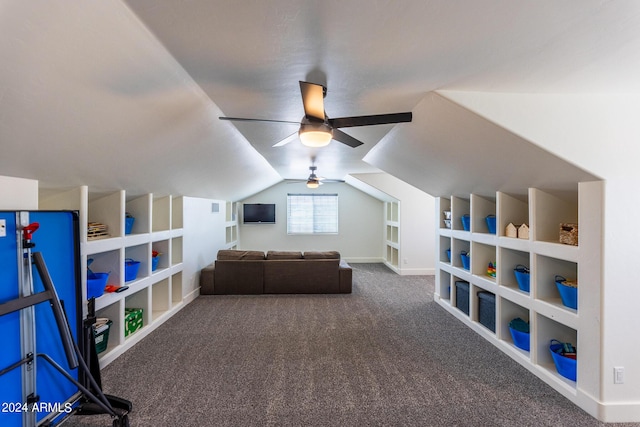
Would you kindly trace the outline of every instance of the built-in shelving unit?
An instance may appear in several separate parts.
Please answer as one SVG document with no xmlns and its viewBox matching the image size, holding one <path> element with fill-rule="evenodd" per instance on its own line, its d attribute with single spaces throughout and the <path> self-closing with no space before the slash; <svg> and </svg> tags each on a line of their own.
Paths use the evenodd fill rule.
<svg viewBox="0 0 640 427">
<path fill-rule="evenodd" d="M 384 250 L 385 264 L 396 272 L 398 271 L 400 255 L 400 237 L 399 202 L 395 201 L 390 202 L 385 202 L 384 206 L 385 212 L 385 224 L 384 237 L 385 235 Z"/>
<path fill-rule="evenodd" d="M 96 317 L 107 317 L 113 322 L 110 329 L 107 349 L 99 354 L 100 364 L 103 368 L 183 307 L 183 197 L 167 196 L 158 197 L 152 194 L 128 196 L 124 190 L 109 192 L 93 192 L 86 185 L 73 189 L 46 194 L 39 201 L 39 209 L 78 210 L 80 219 L 80 239 L 84 304 L 83 311 L 87 315 L 86 286 L 87 266 L 94 272 L 109 272 L 107 284 L 129 287 L 123 292 L 106 293 L 95 299 Z M 139 308 L 143 310 L 143 327 L 125 338 L 125 308 Z M 106 225 L 108 235 L 92 238 L 87 233 L 89 221 Z M 139 262 L 138 274 L 131 280 L 126 280 L 127 260 Z M 130 233 L 126 233 L 126 216 L 135 218 Z M 152 257 L 154 251 L 159 253 L 157 265 L 154 269 Z"/>
<path fill-rule="evenodd" d="M 436 204 L 438 223 L 436 246 L 437 258 L 435 300 L 457 318 L 568 398 L 591 414 L 597 416 L 601 384 L 601 341 L 599 320 L 601 307 L 601 244 L 604 185 L 601 181 L 577 183 L 574 191 L 555 192 L 536 188 L 523 189 L 521 194 L 495 193 L 495 198 L 471 194 L 467 197 L 439 197 Z M 557 373 L 549 348 L 551 339 L 572 342 L 577 348 L 577 378 L 574 382 Z M 555 274 L 578 281 L 578 309 L 572 309 L 563 305 L 555 283 Z M 509 329 L 509 322 L 517 316 L 530 323 L 530 351 L 524 351 L 514 345 Z M 480 321 L 478 292 L 487 291 L 495 294 L 495 332 L 485 327 Z M 560 223 L 576 223 L 579 227 L 579 246 L 559 244 Z M 469 282 L 469 304 L 468 315 L 456 306 L 456 281 Z M 518 286 L 514 272 L 517 265 L 524 265 L 530 269 L 530 289 L 527 293 Z M 505 230 L 509 223 L 516 225 L 527 224 L 529 228 L 529 238 L 506 237 Z M 496 234 L 489 233 L 485 217 L 496 215 Z M 469 253 L 470 269 L 463 268 L 460 251 Z M 495 277 L 490 277 L 487 273 L 488 262 L 497 263 Z M 445 228 L 443 211 L 451 211 L 451 228 Z M 462 215 L 470 215 L 470 231 L 463 230 Z"/>
<path fill-rule="evenodd" d="M 225 217 L 225 242 L 227 249 L 236 249 L 238 244 L 238 240 L 237 203 L 235 202 L 226 202 Z"/>
</svg>

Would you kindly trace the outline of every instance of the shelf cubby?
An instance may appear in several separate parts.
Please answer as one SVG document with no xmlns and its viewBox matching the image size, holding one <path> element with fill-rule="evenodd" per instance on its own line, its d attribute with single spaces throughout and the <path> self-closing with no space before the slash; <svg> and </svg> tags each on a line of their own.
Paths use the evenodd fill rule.
<svg viewBox="0 0 640 427">
<path fill-rule="evenodd" d="M 522 291 L 519 287 L 513 270 L 519 265 L 523 265 L 528 268 L 530 268 L 530 253 L 506 248 L 499 248 L 498 265 L 498 270 L 499 284 L 510 289 L 529 295 L 529 292 Z"/>
<path fill-rule="evenodd" d="M 577 347 L 578 365 L 580 360 L 580 347 L 577 341 L 577 332 L 576 330 L 543 315 L 537 314 L 535 320 L 536 347 L 535 348 L 536 353 L 535 358 L 537 364 L 545 369 L 555 377 L 561 381 L 574 387 L 576 386 L 576 382 L 570 380 L 558 374 L 549 348 L 552 339 L 570 343 Z"/>
<path fill-rule="evenodd" d="M 526 322 L 530 322 L 530 310 L 504 298 L 500 298 L 498 303 L 500 307 L 499 310 L 500 315 L 496 325 L 497 331 L 502 341 L 508 342 L 516 348 L 509 329 L 509 323 L 516 318 L 520 318 Z M 527 358 L 530 357 L 530 352 L 518 348 L 518 350 L 525 354 Z"/>
<path fill-rule="evenodd" d="M 451 306 L 457 308 L 458 312 L 463 314 L 468 317 L 470 312 L 471 307 L 471 303 L 470 299 L 472 290 L 471 289 L 471 284 L 466 280 L 456 275 L 452 275 L 450 290 L 450 298 Z M 458 302 L 464 300 L 464 296 L 458 294 L 459 291 L 457 285 L 456 287 L 456 282 L 467 282 L 469 285 L 469 293 L 470 294 L 466 295 L 469 304 L 468 308 L 466 308 L 469 313 L 465 313 L 465 308 L 458 306 Z"/>
<path fill-rule="evenodd" d="M 171 197 L 171 229 L 174 230 L 183 229 L 183 207 L 184 203 L 183 201 L 183 197 Z"/>
<path fill-rule="evenodd" d="M 171 239 L 171 266 L 179 264 L 183 262 L 183 237 L 176 237 Z"/>
<path fill-rule="evenodd" d="M 387 245 L 387 255 L 386 259 L 389 264 L 394 267 L 398 267 L 398 249 L 392 246 Z"/>
<path fill-rule="evenodd" d="M 237 233 L 237 225 L 233 224 L 228 226 L 225 229 L 225 236 L 226 234 L 225 240 L 226 244 L 230 244 L 237 241 L 238 240 Z"/>
<path fill-rule="evenodd" d="M 399 206 L 398 202 L 387 202 L 386 204 L 387 212 L 386 217 L 388 222 L 398 222 L 399 220 Z"/>
<path fill-rule="evenodd" d="M 171 196 L 166 196 L 153 199 L 152 218 L 152 231 L 155 232 L 162 231 L 166 231 L 170 229 L 171 223 Z"/>
<path fill-rule="evenodd" d="M 126 281 L 127 284 L 130 284 L 138 280 L 140 280 L 148 276 L 150 272 L 150 255 L 149 246 L 146 242 L 145 244 L 138 245 L 125 248 L 125 260 L 124 258 L 125 266 L 125 281 L 126 279 L 126 262 L 130 260 L 141 262 L 140 263 L 137 273 L 137 277 L 132 280 Z"/>
<path fill-rule="evenodd" d="M 556 259 L 541 255 L 536 254 L 534 258 L 535 262 L 533 280 L 535 280 L 535 298 L 572 312 L 577 311 L 563 305 L 555 281 L 555 276 L 558 275 L 562 276 L 569 280 L 576 280 L 578 273 L 578 264 L 574 262 Z"/>
<path fill-rule="evenodd" d="M 451 261 L 448 256 L 447 253 L 448 250 L 450 254 L 452 254 L 451 249 L 451 238 L 447 236 L 439 236 L 440 242 L 439 261 L 442 262 L 446 263 L 451 264 Z"/>
<path fill-rule="evenodd" d="M 125 194 L 124 190 L 111 193 L 90 193 L 88 201 L 88 214 L 87 218 L 88 222 L 96 222 L 107 226 L 107 230 L 108 236 L 102 237 L 98 239 L 120 237 L 124 235 L 124 214 L 123 203 Z M 92 238 L 87 236 L 87 240 L 95 240 Z"/>
<path fill-rule="evenodd" d="M 559 243 L 560 223 L 578 223 L 578 214 L 577 191 L 573 194 L 567 194 L 557 195 L 537 189 L 530 189 L 530 199 L 533 203 L 533 215 L 531 227 L 533 234 L 533 240 L 554 243 Z"/>
<path fill-rule="evenodd" d="M 102 357 L 105 354 L 107 354 L 114 349 L 123 343 L 124 333 L 124 313 L 121 309 L 120 304 L 114 303 L 96 311 L 96 318 L 106 318 L 112 321 L 112 323 L 109 332 L 109 336 L 106 350 L 98 356 Z"/>
<path fill-rule="evenodd" d="M 471 272 L 475 275 L 495 283 L 496 279 L 495 277 L 491 277 L 486 273 L 490 262 L 495 266 L 497 264 L 496 247 L 480 243 L 473 242 L 471 248 Z"/>
<path fill-rule="evenodd" d="M 87 261 L 87 268 L 96 273 L 109 273 L 107 284 L 120 285 L 124 281 L 124 277 L 122 267 L 123 259 L 122 259 L 120 250 L 105 251 L 107 252 L 94 253 L 88 256 Z"/>
<path fill-rule="evenodd" d="M 489 234 L 488 226 L 485 218 L 490 215 L 496 216 L 496 200 L 481 196 L 475 195 L 471 195 L 471 231 L 475 233 L 485 233 Z"/>
<path fill-rule="evenodd" d="M 172 275 L 171 278 L 171 298 L 172 306 L 178 305 L 182 302 L 183 298 L 183 283 L 182 279 L 183 275 L 181 271 L 177 273 Z"/>
<path fill-rule="evenodd" d="M 442 300 L 447 300 L 451 305 L 451 285 L 452 287 L 451 277 L 452 277 L 450 273 L 443 271 L 440 277 L 438 284 L 437 283 L 438 288 L 438 292 Z"/>
<path fill-rule="evenodd" d="M 440 201 L 439 211 L 439 215 L 436 217 L 439 218 L 438 224 L 439 228 L 444 229 L 449 229 L 449 227 L 446 227 L 445 223 L 445 219 L 447 219 L 445 216 L 444 211 L 448 211 L 451 212 L 451 199 L 441 198 Z M 454 218 L 450 216 L 451 220 Z"/>
<path fill-rule="evenodd" d="M 451 197 L 451 226 L 452 230 L 464 230 L 462 222 L 462 215 L 471 215 L 471 205 L 469 199 L 465 199 L 458 197 Z"/>
<path fill-rule="evenodd" d="M 149 301 L 150 293 L 148 287 L 140 290 L 140 291 L 130 294 L 126 296 L 124 301 L 125 308 L 141 308 L 143 311 L 143 328 L 151 323 L 152 317 L 149 308 Z M 132 336 L 135 336 L 135 333 L 125 338 L 130 340 Z M 136 333 L 140 331 L 139 329 Z"/>
<path fill-rule="evenodd" d="M 464 269 L 463 266 L 461 256 L 461 251 L 464 251 L 468 253 L 471 251 L 471 246 L 470 242 L 466 240 L 456 239 L 452 239 L 451 252 L 451 262 L 452 266 L 465 270 L 470 272 L 470 270 Z"/>
<path fill-rule="evenodd" d="M 499 192 L 497 194 L 497 236 L 506 236 L 505 232 L 506 228 L 509 223 L 513 224 L 517 227 L 523 224 L 530 225 L 529 214 L 529 209 L 528 194 L 520 195 L 515 195 Z"/>
<path fill-rule="evenodd" d="M 132 198 L 126 202 L 125 208 L 125 212 L 131 215 L 134 219 L 131 234 L 145 234 L 151 232 L 151 198 L 149 194 L 133 198 Z"/>
<path fill-rule="evenodd" d="M 153 284 L 151 291 L 152 301 L 151 320 L 152 322 L 158 319 L 159 317 L 168 312 L 171 307 L 169 288 L 169 279 L 167 278 Z"/>
<path fill-rule="evenodd" d="M 165 239 L 166 240 L 161 240 L 152 242 L 152 251 L 156 251 L 160 253 L 158 263 L 156 270 L 151 272 L 151 274 L 156 274 L 170 267 L 170 241 Z"/>
</svg>

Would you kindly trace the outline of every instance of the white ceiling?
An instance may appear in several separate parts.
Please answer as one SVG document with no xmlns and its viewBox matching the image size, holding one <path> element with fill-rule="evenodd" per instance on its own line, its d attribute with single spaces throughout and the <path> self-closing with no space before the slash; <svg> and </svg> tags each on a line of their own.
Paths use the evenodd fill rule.
<svg viewBox="0 0 640 427">
<path fill-rule="evenodd" d="M 421 0 L 316 1 L 272 0 L 267 2 L 194 0 L 174 1 L 138 0 L 95 2 L 76 0 L 73 4 L 47 1 L 3 0 L 0 9 L 0 175 L 39 179 L 45 188 L 87 184 L 96 189 L 126 188 L 130 193 L 156 192 L 235 200 L 248 196 L 284 178 L 305 178 L 313 156 L 320 176 L 343 179 L 346 174 L 402 170 L 402 162 L 423 154 L 410 148 L 435 137 L 427 124 L 429 108 L 415 110 L 431 91 L 443 89 L 488 92 L 640 92 L 640 2 L 633 0 L 542 0 L 533 2 L 494 0 L 475 1 Z M 327 84 L 325 107 L 330 117 L 413 111 L 415 123 L 346 129 L 348 133 L 365 142 L 355 150 L 334 141 L 329 147 L 313 151 L 295 142 L 276 149 L 271 145 L 297 130 L 296 126 L 259 123 L 234 124 L 217 120 L 220 115 L 299 121 L 303 115 L 298 79 Z M 388 146 L 397 138 L 409 138 L 413 141 L 397 141 L 407 152 L 368 164 L 362 160 L 383 137 Z M 409 183 L 427 179 L 418 166 L 403 172 Z M 439 147 L 448 151 L 447 135 L 437 134 Z"/>
</svg>

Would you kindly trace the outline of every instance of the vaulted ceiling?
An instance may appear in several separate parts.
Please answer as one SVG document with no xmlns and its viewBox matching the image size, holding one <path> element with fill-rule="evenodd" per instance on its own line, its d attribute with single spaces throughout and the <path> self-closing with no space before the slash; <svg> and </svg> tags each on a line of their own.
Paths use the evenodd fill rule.
<svg viewBox="0 0 640 427">
<path fill-rule="evenodd" d="M 125 188 L 132 193 L 155 192 L 238 200 L 286 178 L 305 178 L 313 158 L 322 177 L 343 178 L 349 173 L 392 172 L 411 183 L 437 180 L 438 176 L 425 174 L 418 159 L 434 155 L 423 147 L 429 140 L 448 160 L 460 137 L 426 125 L 440 112 L 453 111 L 438 118 L 453 125 L 466 115 L 429 93 L 438 90 L 543 93 L 584 92 L 621 93 L 640 92 L 640 3 L 634 0 L 545 0 L 533 2 L 420 0 L 320 1 L 275 0 L 266 2 L 193 0 L 179 1 L 132 0 L 101 2 L 69 2 L 5 0 L 0 7 L 0 175 L 39 179 L 45 188 L 85 184 L 97 189 Z M 335 142 L 322 149 L 309 149 L 295 141 L 281 148 L 272 145 L 298 129 L 295 125 L 266 123 L 234 123 L 217 120 L 220 115 L 295 121 L 303 116 L 298 80 L 327 84 L 326 113 L 332 117 L 414 111 L 414 123 L 345 129 L 365 144 L 355 149 Z M 489 128 L 472 143 L 498 139 L 511 144 L 496 126 L 495 135 Z M 366 155 L 382 140 L 376 154 Z"/>
</svg>

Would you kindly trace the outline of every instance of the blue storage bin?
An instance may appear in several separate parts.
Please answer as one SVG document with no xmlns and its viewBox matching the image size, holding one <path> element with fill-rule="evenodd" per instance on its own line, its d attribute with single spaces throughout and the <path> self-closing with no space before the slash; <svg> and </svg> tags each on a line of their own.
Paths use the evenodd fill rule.
<svg viewBox="0 0 640 427">
<path fill-rule="evenodd" d="M 477 293 L 478 297 L 479 309 L 478 319 L 481 324 L 493 332 L 495 332 L 495 294 L 487 291 L 481 291 Z"/>
<path fill-rule="evenodd" d="M 528 267 L 518 264 L 514 270 L 514 272 L 518 285 L 519 289 L 525 292 L 530 292 L 530 273 Z"/>
<path fill-rule="evenodd" d="M 562 354 L 562 350 L 565 344 L 552 338 L 550 346 L 550 351 L 555 365 L 558 373 L 562 376 L 573 381 L 576 381 L 577 375 L 577 360 L 572 358 L 567 357 Z"/>
<path fill-rule="evenodd" d="M 451 261 L 451 250 L 450 248 L 446 250 L 446 255 L 449 262 Z"/>
<path fill-rule="evenodd" d="M 152 271 L 155 271 L 157 269 L 159 262 L 159 256 L 155 256 L 157 257 L 152 257 Z"/>
<path fill-rule="evenodd" d="M 577 294 L 578 290 L 577 287 L 567 285 L 566 282 L 569 282 L 563 277 L 556 274 L 555 279 L 556 285 L 561 297 L 562 302 L 565 306 L 573 309 L 577 309 Z"/>
<path fill-rule="evenodd" d="M 125 281 L 131 281 L 136 279 L 140 265 L 140 261 L 135 261 L 131 259 L 126 259 L 125 262 Z"/>
<path fill-rule="evenodd" d="M 495 215 L 490 215 L 485 218 L 487 225 L 488 230 L 490 234 L 496 234 L 496 219 Z"/>
<path fill-rule="evenodd" d="M 461 217 L 461 220 L 464 232 L 465 231 L 470 231 L 470 215 L 466 214 Z"/>
<path fill-rule="evenodd" d="M 462 263 L 463 269 L 468 270 L 470 270 L 470 257 L 467 251 L 461 251 L 460 255 Z"/>
<path fill-rule="evenodd" d="M 526 351 L 530 351 L 530 341 L 529 324 L 520 318 L 517 318 L 512 320 L 509 324 L 509 329 L 515 346 L 521 349 Z"/>
<path fill-rule="evenodd" d="M 460 310 L 464 312 L 465 314 L 469 315 L 469 283 L 465 281 L 455 281 L 456 297 L 456 307 Z"/>
<path fill-rule="evenodd" d="M 106 284 L 108 279 L 109 273 L 94 273 L 88 270 L 87 275 L 87 299 L 97 298 L 103 295 Z"/>
<path fill-rule="evenodd" d="M 133 225 L 134 224 L 135 218 L 129 216 L 125 218 L 125 234 L 127 235 L 131 234 Z"/>
</svg>

